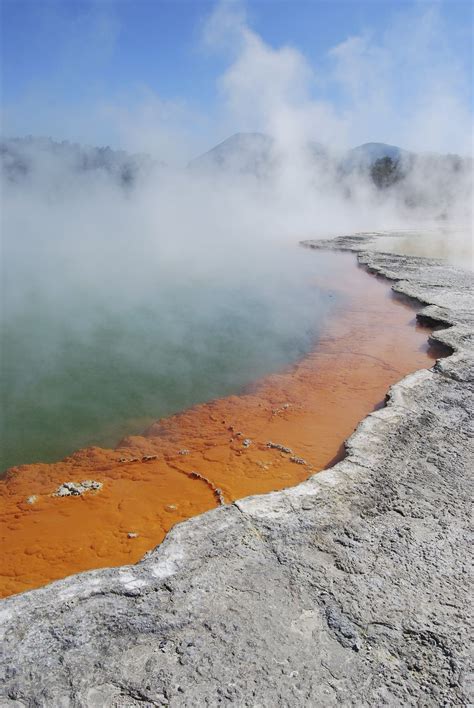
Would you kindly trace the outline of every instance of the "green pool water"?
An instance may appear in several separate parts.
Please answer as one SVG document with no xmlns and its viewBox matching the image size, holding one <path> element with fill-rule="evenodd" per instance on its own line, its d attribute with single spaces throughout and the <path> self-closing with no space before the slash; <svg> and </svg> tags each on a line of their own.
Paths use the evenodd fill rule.
<svg viewBox="0 0 474 708">
<path fill-rule="evenodd" d="M 152 421 L 213 398 L 240 391 L 245 385 L 298 359 L 313 346 L 335 299 L 334 294 L 317 288 L 313 276 L 330 268 L 331 257 L 293 248 L 274 253 L 268 267 L 249 267 L 248 273 L 234 273 L 226 277 L 169 278 L 163 273 L 148 274 L 146 286 L 129 293 L 127 285 L 112 298 L 106 289 L 90 293 L 75 291 L 73 286 L 51 296 L 34 290 L 8 310 L 3 329 L 1 368 L 2 428 L 0 469 L 23 463 L 58 460 L 80 447 L 91 445 L 114 446 L 123 435 L 141 432 Z"/>
</svg>

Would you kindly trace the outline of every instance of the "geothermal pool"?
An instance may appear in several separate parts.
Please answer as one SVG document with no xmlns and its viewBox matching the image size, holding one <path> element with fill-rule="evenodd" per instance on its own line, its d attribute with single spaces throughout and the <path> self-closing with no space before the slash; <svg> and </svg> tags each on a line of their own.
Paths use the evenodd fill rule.
<svg viewBox="0 0 474 708">
<path fill-rule="evenodd" d="M 357 266 L 355 255 L 302 250 L 281 271 L 294 277 L 293 289 L 285 281 L 269 287 L 270 294 L 281 297 L 272 313 L 253 302 L 251 337 L 248 328 L 249 317 L 235 324 L 228 309 L 223 320 L 231 330 L 215 332 L 212 340 L 209 329 L 203 329 L 208 343 L 221 341 L 221 347 L 211 355 L 206 350 L 199 362 L 199 375 L 189 361 L 188 383 L 159 399 L 160 387 L 152 378 L 148 381 L 154 393 L 149 400 L 161 403 L 165 412 L 214 396 L 221 396 L 155 422 L 142 435 L 128 435 L 116 449 L 89 447 L 56 464 L 31 464 L 12 470 L 0 484 L 3 562 L 0 592 L 5 595 L 32 588 L 80 570 L 135 562 L 148 550 L 156 546 L 175 523 L 234 499 L 291 486 L 333 463 L 342 455 L 343 443 L 364 416 L 381 404 L 390 385 L 416 369 L 430 367 L 439 353 L 428 347 L 428 331 L 416 323 L 414 306 L 393 294 L 389 283 Z M 51 496 L 61 483 L 92 478 L 104 485 L 100 491 L 62 498 Z M 99 434 L 105 438 L 137 417 L 133 396 L 128 410 L 126 393 L 120 394 L 125 415 Z M 282 312 L 295 318 L 278 328 Z M 134 377 L 131 371 L 125 388 L 129 397 Z M 238 388 L 253 381 L 242 393 Z M 147 390 L 144 379 L 139 390 Z"/>
<path fill-rule="evenodd" d="M 198 403 L 239 391 L 245 385 L 294 361 L 312 348 L 336 295 L 336 289 L 318 287 L 314 277 L 331 269 L 326 253 L 314 260 L 296 246 L 275 248 L 271 253 L 249 254 L 249 263 L 231 263 L 235 256 L 229 253 L 228 273 L 214 272 L 212 264 L 190 278 L 184 275 L 143 269 L 143 283 L 137 274 L 123 275 L 122 293 L 117 293 L 116 280 L 110 296 L 105 283 L 83 293 L 77 286 L 51 292 L 49 286 L 34 290 L 25 298 L 6 307 L 0 376 L 3 407 L 1 434 L 0 471 L 14 465 L 55 461 L 81 447 L 92 445 L 114 446 L 123 435 L 140 432 L 152 422 Z M 252 263 L 252 256 L 261 259 L 262 263 Z"/>
</svg>

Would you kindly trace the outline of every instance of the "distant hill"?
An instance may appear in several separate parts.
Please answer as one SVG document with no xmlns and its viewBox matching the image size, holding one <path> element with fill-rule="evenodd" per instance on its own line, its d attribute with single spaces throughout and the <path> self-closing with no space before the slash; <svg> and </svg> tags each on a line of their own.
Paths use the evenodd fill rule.
<svg viewBox="0 0 474 708">
<path fill-rule="evenodd" d="M 370 169 L 377 161 L 387 158 L 396 163 L 409 161 L 413 154 L 399 147 L 383 143 L 367 143 L 349 150 L 345 157 L 341 160 L 341 165 L 344 170 L 348 171 L 364 169 Z"/>
<path fill-rule="evenodd" d="M 260 133 L 236 133 L 190 162 L 189 166 L 195 169 L 216 170 L 234 173 L 246 173 L 262 176 L 268 173 L 277 163 L 275 140 L 270 136 Z M 308 156 L 315 161 L 332 159 L 342 172 L 351 172 L 355 170 L 366 170 L 371 168 L 377 160 L 388 158 L 396 163 L 410 158 L 411 153 L 398 147 L 382 143 L 367 143 L 352 149 L 341 157 L 331 156 L 327 149 L 320 143 L 309 141 L 307 144 Z"/>
<path fill-rule="evenodd" d="M 473 159 L 456 155 L 418 154 L 384 143 L 367 143 L 342 153 L 331 152 L 319 143 L 309 141 L 306 145 L 300 146 L 296 155 L 295 169 L 301 159 L 309 181 L 315 191 L 319 189 L 338 194 L 345 199 L 357 199 L 360 194 L 368 194 L 365 188 L 373 184 L 376 199 L 392 198 L 402 208 L 421 209 L 444 218 L 461 204 L 472 202 Z M 33 184 L 58 191 L 80 177 L 83 184 L 95 185 L 89 177 L 105 180 L 125 190 L 138 187 L 150 175 L 165 165 L 144 154 L 131 154 L 108 147 L 89 147 L 67 142 L 57 142 L 49 138 L 7 138 L 0 141 L 0 166 L 5 180 L 12 185 Z M 256 133 L 236 133 L 190 162 L 188 168 L 191 173 L 201 174 L 249 176 L 264 181 L 278 174 L 278 170 L 292 154 L 288 145 L 285 153 L 271 136 Z"/>
<path fill-rule="evenodd" d="M 351 198 L 359 180 L 374 184 L 378 191 L 394 195 L 399 203 L 411 208 L 421 207 L 442 213 L 460 197 L 464 200 L 472 186 L 472 159 L 453 155 L 429 154 L 417 154 L 393 145 L 376 142 L 366 143 L 339 154 L 332 153 L 319 143 L 307 142 L 307 166 L 314 164 L 315 169 L 333 179 L 332 186 L 340 190 L 347 198 Z M 259 133 L 237 133 L 189 163 L 191 168 L 233 174 L 250 174 L 260 178 L 271 175 L 273 170 L 278 168 L 280 156 L 275 142 L 270 136 Z"/>
<path fill-rule="evenodd" d="M 274 139 L 262 133 L 236 133 L 189 163 L 190 168 L 208 171 L 221 170 L 232 173 L 252 174 L 261 177 L 266 175 L 274 162 Z"/>
<path fill-rule="evenodd" d="M 190 162 L 188 168 L 195 170 L 200 170 L 210 173 L 215 172 L 233 174 L 250 175 L 260 178 L 270 177 L 280 164 L 283 158 L 282 151 L 278 148 L 277 143 L 272 137 L 261 133 L 236 133 Z M 313 141 L 308 141 L 306 148 L 306 157 L 309 163 L 321 163 L 331 157 L 323 144 Z"/>
<path fill-rule="evenodd" d="M 89 173 L 97 173 L 112 177 L 115 182 L 124 187 L 131 186 L 141 174 L 146 172 L 158 164 L 145 154 L 131 154 L 118 150 L 113 150 L 109 147 L 90 147 L 64 141 L 57 142 L 49 138 L 30 137 L 23 138 L 7 138 L 0 141 L 0 159 L 3 176 L 10 182 L 22 182 L 37 175 L 42 179 L 47 173 L 60 179 L 63 172 L 80 174 Z"/>
</svg>

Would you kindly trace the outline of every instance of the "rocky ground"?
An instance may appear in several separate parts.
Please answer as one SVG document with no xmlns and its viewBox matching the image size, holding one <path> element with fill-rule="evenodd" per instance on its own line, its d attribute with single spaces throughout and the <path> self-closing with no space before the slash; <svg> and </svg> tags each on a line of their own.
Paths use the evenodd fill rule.
<svg viewBox="0 0 474 708">
<path fill-rule="evenodd" d="M 439 360 L 434 368 L 413 373 L 391 389 L 386 407 L 365 418 L 347 444 L 347 459 L 294 488 L 233 503 L 176 526 L 161 545 L 137 565 L 85 573 L 3 601 L 0 608 L 3 639 L 2 706 L 106 707 L 235 705 L 242 706 L 468 706 L 474 699 L 468 683 L 469 645 L 469 488 L 474 459 L 474 308 L 472 275 L 437 261 L 370 252 L 370 234 L 305 245 L 355 250 L 362 265 L 394 281 L 393 289 L 426 304 L 419 317 L 442 326 L 431 337 L 454 350 L 450 357 Z"/>
</svg>

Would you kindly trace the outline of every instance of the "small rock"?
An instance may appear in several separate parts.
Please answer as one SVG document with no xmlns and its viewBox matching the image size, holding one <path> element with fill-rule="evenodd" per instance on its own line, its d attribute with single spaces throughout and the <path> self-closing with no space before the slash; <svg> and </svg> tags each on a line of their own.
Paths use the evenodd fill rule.
<svg viewBox="0 0 474 708">
<path fill-rule="evenodd" d="M 286 403 L 284 404 L 278 408 L 272 409 L 272 415 L 276 415 L 283 411 L 287 410 L 291 405 L 290 403 Z"/>
<path fill-rule="evenodd" d="M 177 506 L 173 504 L 170 504 L 165 506 L 165 511 L 173 511 L 177 510 Z"/>
<path fill-rule="evenodd" d="M 251 439 L 247 438 L 245 438 L 242 443 L 243 447 L 247 448 L 251 445 L 252 441 Z"/>
<path fill-rule="evenodd" d="M 97 491 L 102 488 L 103 484 L 94 480 L 84 480 L 81 482 L 65 482 L 51 495 L 56 497 L 77 496 L 81 495 L 89 491 Z"/>
<path fill-rule="evenodd" d="M 36 503 L 38 499 L 38 496 L 36 495 L 31 495 L 26 499 L 26 503 L 32 505 Z"/>
<path fill-rule="evenodd" d="M 290 448 L 278 443 L 274 443 L 270 441 L 268 442 L 267 443 L 267 447 L 272 449 L 276 449 L 284 453 L 288 454 L 292 454 L 293 451 Z"/>
<path fill-rule="evenodd" d="M 180 455 L 189 455 L 190 453 L 191 452 L 187 449 L 182 449 L 178 451 L 179 456 Z"/>
<path fill-rule="evenodd" d="M 292 456 L 291 458 L 290 456 L 290 461 L 296 464 L 303 465 L 307 465 L 307 461 L 302 458 L 297 456 Z"/>
<path fill-rule="evenodd" d="M 215 497 L 216 497 L 220 505 L 224 505 L 226 504 L 222 489 L 216 487 L 214 490 Z"/>
<path fill-rule="evenodd" d="M 191 471 L 189 474 L 189 477 L 195 479 L 200 479 L 204 481 L 207 481 L 205 477 L 202 476 L 199 472 L 195 471 Z"/>
<path fill-rule="evenodd" d="M 131 539 L 137 538 L 139 534 L 134 532 L 128 532 L 127 535 L 128 538 Z"/>
</svg>

